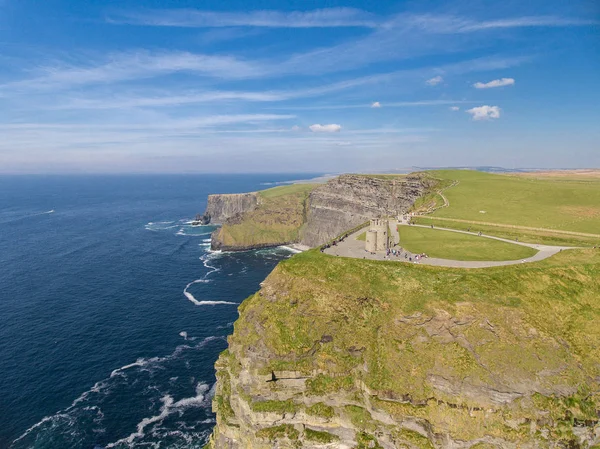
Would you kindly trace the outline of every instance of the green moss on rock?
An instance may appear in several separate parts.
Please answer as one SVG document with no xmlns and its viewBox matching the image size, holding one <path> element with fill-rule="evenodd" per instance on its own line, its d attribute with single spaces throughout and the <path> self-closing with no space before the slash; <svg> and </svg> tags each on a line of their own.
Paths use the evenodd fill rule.
<svg viewBox="0 0 600 449">
<path fill-rule="evenodd" d="M 313 430 L 307 427 L 304 434 L 306 439 L 310 441 L 319 442 L 317 443 L 327 444 L 332 443 L 336 441 L 339 441 L 339 437 L 330 433 L 325 431 L 321 431 Z"/>
</svg>

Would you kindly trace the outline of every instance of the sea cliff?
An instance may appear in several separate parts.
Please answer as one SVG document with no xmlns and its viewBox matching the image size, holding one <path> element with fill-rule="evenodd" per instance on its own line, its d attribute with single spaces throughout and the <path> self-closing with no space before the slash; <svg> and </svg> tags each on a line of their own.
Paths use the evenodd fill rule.
<svg viewBox="0 0 600 449">
<path fill-rule="evenodd" d="M 254 210 L 258 205 L 258 199 L 259 197 L 257 192 L 250 193 L 228 194 L 214 194 L 208 196 L 207 207 L 204 215 L 209 216 L 212 223 L 217 224 L 222 224 L 229 218 Z"/>
<path fill-rule="evenodd" d="M 439 181 L 428 175 L 422 173 L 407 176 L 397 175 L 341 175 L 324 184 L 300 184 L 276 188 L 248 194 L 209 196 L 206 214 L 210 215 L 213 223 L 222 223 L 222 227 L 212 234 L 212 250 L 245 250 L 294 243 L 299 243 L 313 248 L 375 217 L 403 213 L 410 209 L 417 199 L 434 188 Z"/>
<path fill-rule="evenodd" d="M 346 231 L 355 227 L 373 218 L 384 216 L 395 216 L 409 210 L 418 198 L 438 183 L 435 179 L 425 174 L 415 174 L 406 176 L 382 175 L 355 175 L 350 174 L 337 177 L 312 191 L 309 198 L 306 228 L 301 239 L 302 244 L 312 247 L 322 244 Z"/>
<path fill-rule="evenodd" d="M 209 446 L 214 449 L 329 448 L 590 448 L 600 445 L 600 287 L 600 252 L 591 249 L 561 254 L 539 263 L 470 271 L 384 262 L 336 258 L 311 250 L 280 264 L 262 285 L 262 289 L 243 303 L 227 349 L 217 363 L 217 387 L 213 405 L 218 420 Z"/>
</svg>

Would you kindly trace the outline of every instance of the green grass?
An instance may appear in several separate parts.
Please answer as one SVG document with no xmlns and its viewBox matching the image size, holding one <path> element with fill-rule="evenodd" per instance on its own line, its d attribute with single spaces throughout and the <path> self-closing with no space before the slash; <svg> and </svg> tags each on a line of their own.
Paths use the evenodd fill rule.
<svg viewBox="0 0 600 449">
<path fill-rule="evenodd" d="M 470 440 L 487 436 L 504 438 L 517 444 L 529 440 L 529 427 L 510 428 L 505 420 L 540 420 L 556 441 L 568 441 L 571 420 L 598 420 L 594 410 L 600 409 L 600 260 L 600 250 L 587 249 L 563 252 L 540 262 L 474 270 L 467 270 L 331 257 L 314 250 L 299 254 L 281 263 L 266 280 L 264 290 L 243 302 L 229 347 L 242 357 L 250 357 L 254 347 L 264 347 L 267 355 L 252 362 L 252 368 L 267 373 L 273 368 L 295 370 L 312 377 L 314 372 L 322 373 L 306 381 L 317 393 L 327 395 L 334 390 L 336 396 L 360 405 L 362 391 L 356 386 L 363 383 L 371 394 L 396 399 L 388 402 L 371 395 L 374 405 L 401 421 L 407 416 L 427 420 L 435 433 L 442 428 L 452 432 L 455 439 Z M 440 391 L 432 387 L 430 376 L 441 376 L 456 385 L 526 385 L 545 393 L 542 398 L 518 400 L 509 410 L 480 398 Z M 353 406 L 339 410 L 370 433 L 380 426 L 363 407 Z M 418 406 L 397 401 L 407 394 Z M 333 343 L 319 343 L 324 335 L 333 335 Z M 553 419 L 542 421 L 549 410 Z M 560 392 L 560 398 L 553 399 L 552 391 Z"/>
<path fill-rule="evenodd" d="M 600 179 L 579 180 L 571 179 L 542 179 L 492 174 L 469 170 L 444 170 L 428 172 L 433 176 L 448 180 L 458 180 L 460 184 L 443 191 L 451 206 L 436 211 L 432 216 L 501 224 L 553 229 L 596 234 L 600 234 Z"/>
<path fill-rule="evenodd" d="M 320 402 L 306 408 L 306 413 L 313 416 L 316 416 L 328 419 L 335 417 L 335 411 L 332 407 L 327 405 L 322 402 Z"/>
<path fill-rule="evenodd" d="M 299 436 L 299 432 L 290 424 L 282 424 L 282 425 L 264 428 L 255 433 L 257 437 L 262 438 L 268 439 L 270 441 L 275 441 L 282 438 L 287 438 L 293 441 L 298 440 Z"/>
<path fill-rule="evenodd" d="M 482 237 L 453 232 L 413 226 L 399 226 L 400 246 L 414 253 L 426 253 L 429 257 L 466 261 L 496 261 L 524 259 L 535 255 L 537 251 L 531 248 Z"/>
<path fill-rule="evenodd" d="M 596 237 L 589 237 L 564 234 L 551 231 L 539 231 L 516 229 L 501 225 L 484 225 L 440 220 L 432 216 L 428 215 L 423 217 L 416 217 L 412 219 L 413 223 L 429 226 L 432 224 L 437 227 L 441 227 L 472 232 L 482 232 L 487 235 L 499 237 L 511 240 L 517 239 L 522 242 L 543 244 L 561 246 L 568 246 L 579 247 L 600 245 L 600 236 Z"/>
<path fill-rule="evenodd" d="M 253 411 L 260 412 L 270 412 L 282 414 L 295 412 L 300 408 L 294 401 L 290 400 L 284 401 L 267 400 L 265 401 L 254 401 L 250 403 L 250 407 Z"/>
<path fill-rule="evenodd" d="M 308 193 L 321 184 L 307 183 L 299 183 L 297 184 L 285 185 L 272 188 L 261 191 L 259 193 L 262 198 L 267 199 L 275 198 L 283 196 L 299 194 L 304 194 Z"/>
<path fill-rule="evenodd" d="M 227 247 L 241 248 L 260 245 L 271 246 L 299 241 L 301 230 L 305 222 L 306 202 L 309 194 L 319 184 L 294 184 L 286 186 L 281 186 L 259 192 L 259 204 L 256 210 L 245 213 L 240 220 L 229 220 L 219 229 L 219 240 Z"/>
<path fill-rule="evenodd" d="M 366 231 L 360 234 L 356 237 L 356 240 L 361 241 L 366 241 Z"/>
<path fill-rule="evenodd" d="M 332 443 L 339 440 L 339 437 L 328 432 L 323 431 L 319 431 L 313 430 L 309 428 L 305 428 L 305 438 L 310 441 L 314 441 L 319 443 L 326 444 Z"/>
</svg>

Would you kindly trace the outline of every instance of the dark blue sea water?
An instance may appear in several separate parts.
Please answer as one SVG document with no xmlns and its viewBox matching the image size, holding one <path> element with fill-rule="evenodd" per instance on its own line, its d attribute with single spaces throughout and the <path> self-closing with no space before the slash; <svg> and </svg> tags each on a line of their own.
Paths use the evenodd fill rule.
<svg viewBox="0 0 600 449">
<path fill-rule="evenodd" d="M 298 175 L 178 176 L 0 177 L 0 448 L 91 448 L 95 447 L 194 448 L 202 447 L 214 424 L 210 398 L 215 379 L 213 365 L 220 351 L 224 350 L 240 302 L 258 289 L 260 283 L 279 261 L 292 255 L 286 250 L 276 249 L 238 253 L 209 253 L 210 227 L 191 227 L 188 222 L 195 213 L 204 211 L 207 194 L 250 191 L 267 187 L 266 183 L 298 179 Z"/>
</svg>

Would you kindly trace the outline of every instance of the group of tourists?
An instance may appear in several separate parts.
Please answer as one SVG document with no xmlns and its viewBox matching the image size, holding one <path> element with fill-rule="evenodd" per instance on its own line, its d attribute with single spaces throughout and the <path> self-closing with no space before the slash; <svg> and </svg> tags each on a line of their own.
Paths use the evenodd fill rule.
<svg viewBox="0 0 600 449">
<path fill-rule="evenodd" d="M 391 259 L 395 258 L 400 260 L 403 256 L 406 261 L 411 262 L 418 263 L 421 259 L 429 257 L 426 253 L 416 254 L 412 254 L 404 250 L 401 247 L 397 249 L 393 248 L 387 250 L 384 259 Z"/>
</svg>

